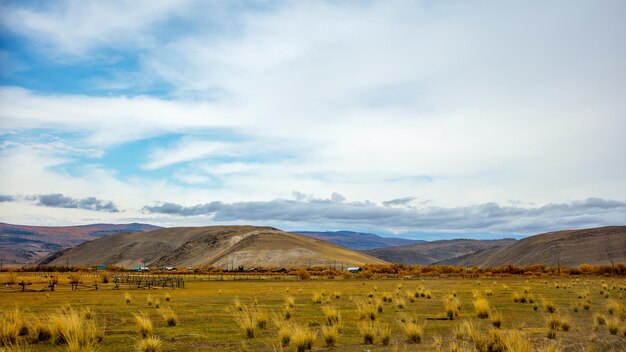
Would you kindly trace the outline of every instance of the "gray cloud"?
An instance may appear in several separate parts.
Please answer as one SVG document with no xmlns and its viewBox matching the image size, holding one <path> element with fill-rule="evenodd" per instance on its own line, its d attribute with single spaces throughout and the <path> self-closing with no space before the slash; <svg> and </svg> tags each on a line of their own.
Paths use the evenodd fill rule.
<svg viewBox="0 0 626 352">
<path fill-rule="evenodd" d="M 78 199 L 65 196 L 63 194 L 57 193 L 58 194 L 38 195 L 29 198 L 37 201 L 37 206 L 83 209 L 106 212 L 116 213 L 120 211 L 115 204 L 111 202 L 98 199 L 94 197 L 89 197 Z"/>
<path fill-rule="evenodd" d="M 417 199 L 414 197 L 405 197 L 401 198 L 394 199 L 387 201 L 383 201 L 382 204 L 387 207 L 396 206 L 404 206 L 411 203 L 412 202 Z"/>
<path fill-rule="evenodd" d="M 11 202 L 15 200 L 16 199 L 12 196 L 8 195 L 4 195 L 0 194 L 0 202 Z"/>
<path fill-rule="evenodd" d="M 190 216 L 207 215 L 217 222 L 244 221 L 260 223 L 265 222 L 281 222 L 313 225 L 367 227 L 381 230 L 409 232 L 414 231 L 446 231 L 524 233 L 528 234 L 554 230 L 624 224 L 626 220 L 626 202 L 594 198 L 568 203 L 553 203 L 538 207 L 505 206 L 495 203 L 487 203 L 461 207 L 447 207 L 426 206 L 419 208 L 397 206 L 407 202 L 409 197 L 401 200 L 392 200 L 384 203 L 396 205 L 391 207 L 370 202 L 337 202 L 332 199 L 322 199 L 296 200 L 278 199 L 270 201 L 224 203 L 219 201 L 191 206 L 169 203 L 143 207 L 144 213 Z"/>
</svg>

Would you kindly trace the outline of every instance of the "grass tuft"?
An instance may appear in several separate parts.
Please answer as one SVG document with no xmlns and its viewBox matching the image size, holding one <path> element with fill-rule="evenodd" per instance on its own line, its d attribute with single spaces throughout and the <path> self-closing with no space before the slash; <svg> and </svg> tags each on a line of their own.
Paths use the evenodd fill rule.
<svg viewBox="0 0 626 352">
<path fill-rule="evenodd" d="M 152 336 L 154 328 L 151 320 L 144 312 L 139 314 L 134 314 L 135 326 L 136 332 L 143 337 Z"/>
<path fill-rule="evenodd" d="M 139 340 L 136 346 L 136 352 L 158 352 L 162 350 L 162 340 L 157 336 L 148 336 Z"/>
<path fill-rule="evenodd" d="M 483 319 L 485 319 L 489 317 L 490 308 L 489 303 L 486 299 L 479 297 L 478 297 L 474 299 L 473 303 L 474 309 L 478 318 Z"/>
<path fill-rule="evenodd" d="M 293 329 L 293 333 L 291 338 L 291 342 L 295 347 L 297 352 L 302 352 L 313 349 L 312 348 L 316 338 L 315 332 L 304 326 L 297 326 Z"/>
</svg>

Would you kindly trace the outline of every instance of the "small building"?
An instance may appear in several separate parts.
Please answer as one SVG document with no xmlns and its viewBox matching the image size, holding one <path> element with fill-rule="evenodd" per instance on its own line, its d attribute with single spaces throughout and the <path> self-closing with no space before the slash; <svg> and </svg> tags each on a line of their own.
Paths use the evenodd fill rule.
<svg viewBox="0 0 626 352">
<path fill-rule="evenodd" d="M 347 270 L 348 272 L 353 273 L 357 273 L 363 270 L 361 269 L 363 268 L 357 267 L 348 267 Z"/>
<path fill-rule="evenodd" d="M 165 271 L 174 271 L 178 269 L 175 267 L 165 267 Z"/>
<path fill-rule="evenodd" d="M 97 270 L 106 270 L 106 266 L 104 265 L 99 265 L 98 267 L 97 265 Z"/>
</svg>

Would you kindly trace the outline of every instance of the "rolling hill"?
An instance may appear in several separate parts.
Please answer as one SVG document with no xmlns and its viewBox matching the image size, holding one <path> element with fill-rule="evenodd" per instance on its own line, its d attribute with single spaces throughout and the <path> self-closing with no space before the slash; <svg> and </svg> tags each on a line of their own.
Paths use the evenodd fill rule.
<svg viewBox="0 0 626 352">
<path fill-rule="evenodd" d="M 535 264 L 542 264 L 550 266 L 560 266 L 576 267 L 581 264 L 604 265 L 610 265 L 614 263 L 626 263 L 626 226 L 611 226 L 598 228 L 560 231 L 541 234 L 525 238 L 509 245 L 487 249 L 456 258 L 443 261 L 437 264 L 444 264 L 491 267 L 509 264 L 521 266 Z"/>
<path fill-rule="evenodd" d="M 399 246 L 368 250 L 363 252 L 369 255 L 394 263 L 418 265 L 429 265 L 441 261 L 473 253 L 477 251 L 509 245 L 517 241 L 513 239 L 491 240 L 453 239 L 455 240 L 446 240 L 434 241 L 405 246 Z"/>
<path fill-rule="evenodd" d="M 385 261 L 323 241 L 285 232 L 269 227 L 241 226 L 212 226 L 210 227 L 193 227 L 165 228 L 147 232 L 115 234 L 89 241 L 44 260 L 41 264 L 54 265 L 114 265 L 129 267 L 146 265 L 151 266 L 188 266 L 249 267 L 271 266 L 291 268 L 305 266 L 328 265 L 347 266 L 370 264 L 385 264 Z"/>
<path fill-rule="evenodd" d="M 53 253 L 93 239 L 115 233 L 148 231 L 160 228 L 156 226 L 136 223 L 126 224 L 98 224 L 78 226 L 50 227 L 17 225 L 0 223 L 0 257 L 4 264 L 34 264 Z"/>
<path fill-rule="evenodd" d="M 350 249 L 363 251 L 364 250 L 394 246 L 410 245 L 420 243 L 424 243 L 427 241 L 419 240 L 413 240 L 401 238 L 383 237 L 373 234 L 348 231 L 330 231 L 324 232 L 302 231 L 296 231 L 295 233 L 309 237 L 333 243 Z"/>
</svg>

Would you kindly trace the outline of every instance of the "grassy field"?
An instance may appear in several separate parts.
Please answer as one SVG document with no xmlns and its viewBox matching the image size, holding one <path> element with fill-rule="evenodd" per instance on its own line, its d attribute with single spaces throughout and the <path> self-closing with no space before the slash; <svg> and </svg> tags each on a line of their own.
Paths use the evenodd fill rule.
<svg viewBox="0 0 626 352">
<path fill-rule="evenodd" d="M 64 287 L 52 292 L 0 292 L 0 309 L 3 313 L 0 334 L 4 334 L 11 314 L 17 309 L 31 329 L 37 317 L 47 322 L 52 313 L 71 307 L 77 312 L 88 312 L 87 317 L 95 323 L 103 338 L 97 345 L 97 351 L 127 351 L 135 349 L 142 338 L 136 329 L 136 314 L 145 314 L 153 324 L 153 332 L 145 334 L 156 336 L 162 341 L 161 351 L 240 351 L 295 351 L 298 332 L 293 328 L 302 328 L 314 333 L 313 350 L 345 351 L 399 351 L 410 350 L 431 351 L 472 351 L 476 350 L 527 351 L 521 342 L 527 336 L 532 342 L 534 350 L 547 350 L 578 351 L 626 351 L 626 280 L 622 278 L 568 278 L 512 278 L 384 280 L 220 281 L 187 280 L 185 289 L 113 290 L 110 284 L 101 284 L 99 290 L 71 291 Z M 29 346 L 32 351 L 59 351 L 68 349 L 68 345 L 44 341 Z M 251 339 L 237 322 L 244 324 L 249 317 L 254 328 Z M 163 313 L 171 310 L 176 316 L 176 326 L 168 326 Z M 279 333 L 292 339 L 289 345 L 283 347 L 279 337 Z M 326 347 L 325 335 L 336 340 L 334 347 Z M 364 344 L 370 328 L 374 344 Z M 370 320 L 368 309 L 371 305 L 376 320 Z M 501 328 L 493 328 L 499 317 L 501 321 Z M 32 287 L 43 286 L 43 282 L 34 281 Z M 292 297 L 293 309 L 285 308 Z M 454 320 L 440 320 L 448 316 L 447 309 Z M 332 317 L 335 311 L 339 312 L 340 318 Z M 286 309 L 291 319 L 285 320 Z"/>
</svg>

